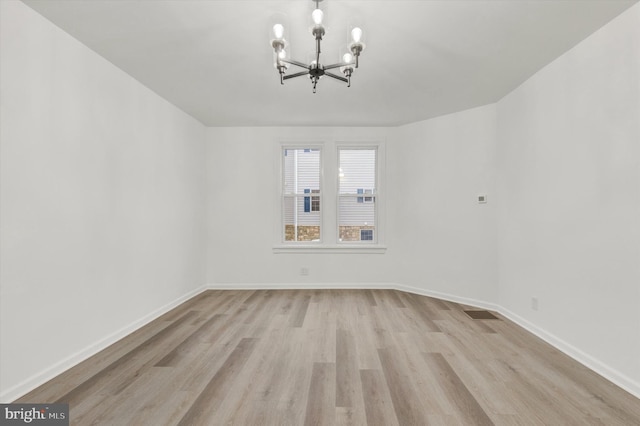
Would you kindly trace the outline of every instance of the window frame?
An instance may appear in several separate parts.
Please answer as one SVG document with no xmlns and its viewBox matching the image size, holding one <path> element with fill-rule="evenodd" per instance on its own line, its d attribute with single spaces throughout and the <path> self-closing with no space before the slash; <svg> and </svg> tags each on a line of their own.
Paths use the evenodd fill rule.
<svg viewBox="0 0 640 426">
<path fill-rule="evenodd" d="M 375 201 L 375 197 L 374 190 L 369 188 L 358 188 L 357 191 L 357 203 L 361 204 L 374 203 Z M 368 202 L 367 198 L 369 198 Z M 366 196 L 369 195 L 371 196 Z"/>
<path fill-rule="evenodd" d="M 314 246 L 322 244 L 323 240 L 323 213 L 320 208 L 318 211 L 312 211 L 313 199 L 317 198 L 320 204 L 322 198 L 323 178 L 323 162 L 324 154 L 322 145 L 317 143 L 297 143 L 295 144 L 281 144 L 278 150 L 279 175 L 278 194 L 278 215 L 280 218 L 278 228 L 278 240 L 281 245 L 293 247 L 295 246 L 310 245 Z M 286 178 L 284 158 L 286 150 L 300 150 L 306 153 L 314 151 L 319 151 L 319 192 L 314 193 L 312 189 L 303 188 L 301 193 L 286 194 L 284 191 Z M 320 235 L 318 240 L 308 241 L 286 241 L 285 199 L 293 197 L 294 203 L 294 209 L 297 209 L 297 199 L 302 197 L 303 203 L 303 214 L 317 214 L 319 218 Z M 307 198 L 309 201 L 309 211 L 307 212 L 306 208 Z"/>
<path fill-rule="evenodd" d="M 278 219 L 274 221 L 274 244 L 272 250 L 274 254 L 328 253 L 382 254 L 386 253 L 385 236 L 385 211 L 386 142 L 377 140 L 355 141 L 329 140 L 308 142 L 300 139 L 293 141 L 276 141 L 274 151 L 276 160 L 277 196 L 274 213 Z M 340 241 L 338 221 L 339 195 L 339 154 L 341 149 L 376 149 L 376 183 L 375 194 L 371 195 L 375 198 L 375 220 L 374 241 Z M 320 200 L 320 234 L 319 241 L 285 241 L 284 186 L 284 149 L 311 149 L 320 151 L 320 187 L 318 196 Z"/>
<path fill-rule="evenodd" d="M 309 210 L 312 212 L 320 212 L 320 190 L 314 190 L 312 189 L 310 193 L 311 193 L 310 202 L 311 209 Z M 319 194 L 317 195 L 312 195 L 314 194 Z"/>
<path fill-rule="evenodd" d="M 356 150 L 375 150 L 375 165 L 374 188 L 357 188 L 355 194 L 340 194 L 340 179 L 337 180 L 336 190 L 336 241 L 338 245 L 351 245 L 355 246 L 366 245 L 378 245 L 377 236 L 379 232 L 373 232 L 373 240 L 340 241 L 340 214 L 339 209 L 340 203 L 340 199 L 345 198 L 355 199 L 356 203 L 360 204 L 359 198 L 362 198 L 362 204 L 373 204 L 374 212 L 374 229 L 378 229 L 379 220 L 378 203 L 374 201 L 378 196 L 378 188 L 380 180 L 380 161 L 379 144 L 369 144 L 363 143 L 355 145 L 338 143 L 336 146 L 336 165 L 341 171 L 340 164 L 340 151 L 345 150 L 355 151 Z M 367 194 L 367 190 L 372 192 Z M 370 197 L 370 201 L 365 200 Z M 340 173 L 341 178 L 343 172 Z"/>
</svg>

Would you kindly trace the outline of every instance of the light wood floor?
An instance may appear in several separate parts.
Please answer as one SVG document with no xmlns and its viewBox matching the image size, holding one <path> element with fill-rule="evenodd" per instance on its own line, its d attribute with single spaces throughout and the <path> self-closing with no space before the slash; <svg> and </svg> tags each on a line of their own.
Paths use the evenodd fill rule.
<svg viewBox="0 0 640 426">
<path fill-rule="evenodd" d="M 194 298 L 20 399 L 16 402 L 69 402 L 71 424 L 140 425 L 339 425 L 344 424 L 365 425 L 490 424 L 503 425 L 640 425 L 640 401 L 499 315 L 495 320 L 472 320 L 464 311 L 470 307 L 421 296 L 390 290 L 290 290 L 284 291 L 208 291 Z"/>
</svg>

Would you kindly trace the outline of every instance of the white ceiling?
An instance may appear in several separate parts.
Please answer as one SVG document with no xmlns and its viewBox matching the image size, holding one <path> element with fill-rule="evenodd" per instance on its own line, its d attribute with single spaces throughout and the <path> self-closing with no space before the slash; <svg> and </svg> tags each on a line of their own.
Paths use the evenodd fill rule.
<svg viewBox="0 0 640 426">
<path fill-rule="evenodd" d="M 208 126 L 395 126 L 495 102 L 515 88 L 533 74 L 632 5 L 638 0 L 529 0 L 362 1 L 328 0 L 321 3 L 326 12 L 327 32 L 323 41 L 321 64 L 336 63 L 347 46 L 349 24 L 356 22 L 363 27 L 366 47 L 349 89 L 341 82 L 324 77 L 314 95 L 307 77 L 292 79 L 281 86 L 273 62 L 269 38 L 274 15 L 285 14 L 292 57 L 305 63 L 313 52 L 314 40 L 309 32 L 311 11 L 314 4 L 309 0 L 269 1 L 173 0 L 23 0 L 26 4 L 151 89 Z"/>
</svg>

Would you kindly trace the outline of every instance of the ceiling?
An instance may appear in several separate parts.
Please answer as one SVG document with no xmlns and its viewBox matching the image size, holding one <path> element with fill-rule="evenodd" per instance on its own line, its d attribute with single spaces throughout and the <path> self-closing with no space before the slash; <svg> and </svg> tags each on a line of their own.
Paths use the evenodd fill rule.
<svg viewBox="0 0 640 426">
<path fill-rule="evenodd" d="M 269 41 L 274 17 L 284 15 L 292 58 L 306 63 L 314 48 L 314 40 L 309 31 L 313 3 L 308 0 L 271 1 L 167 0 L 23 0 L 26 4 L 158 94 L 208 126 L 396 126 L 495 102 L 515 88 L 533 74 L 632 5 L 638 0 L 525 0 L 363 1 L 329 0 L 322 2 L 327 30 L 322 45 L 321 64 L 335 63 L 346 50 L 349 27 L 354 22 L 363 28 L 366 47 L 349 89 L 344 83 L 325 77 L 319 83 L 316 95 L 307 76 L 293 79 L 280 86 Z"/>
</svg>

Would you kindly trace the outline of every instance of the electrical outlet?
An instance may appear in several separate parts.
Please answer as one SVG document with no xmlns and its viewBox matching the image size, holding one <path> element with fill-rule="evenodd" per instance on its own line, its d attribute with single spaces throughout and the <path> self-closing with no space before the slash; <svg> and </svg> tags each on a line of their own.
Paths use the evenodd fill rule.
<svg viewBox="0 0 640 426">
<path fill-rule="evenodd" d="M 532 310 L 537 311 L 538 311 L 539 306 L 539 302 L 537 297 L 532 297 L 531 300 L 531 306 Z"/>
<path fill-rule="evenodd" d="M 303 276 L 308 276 L 309 274 L 309 268 L 307 267 L 301 267 L 300 270 L 300 275 Z"/>
</svg>

